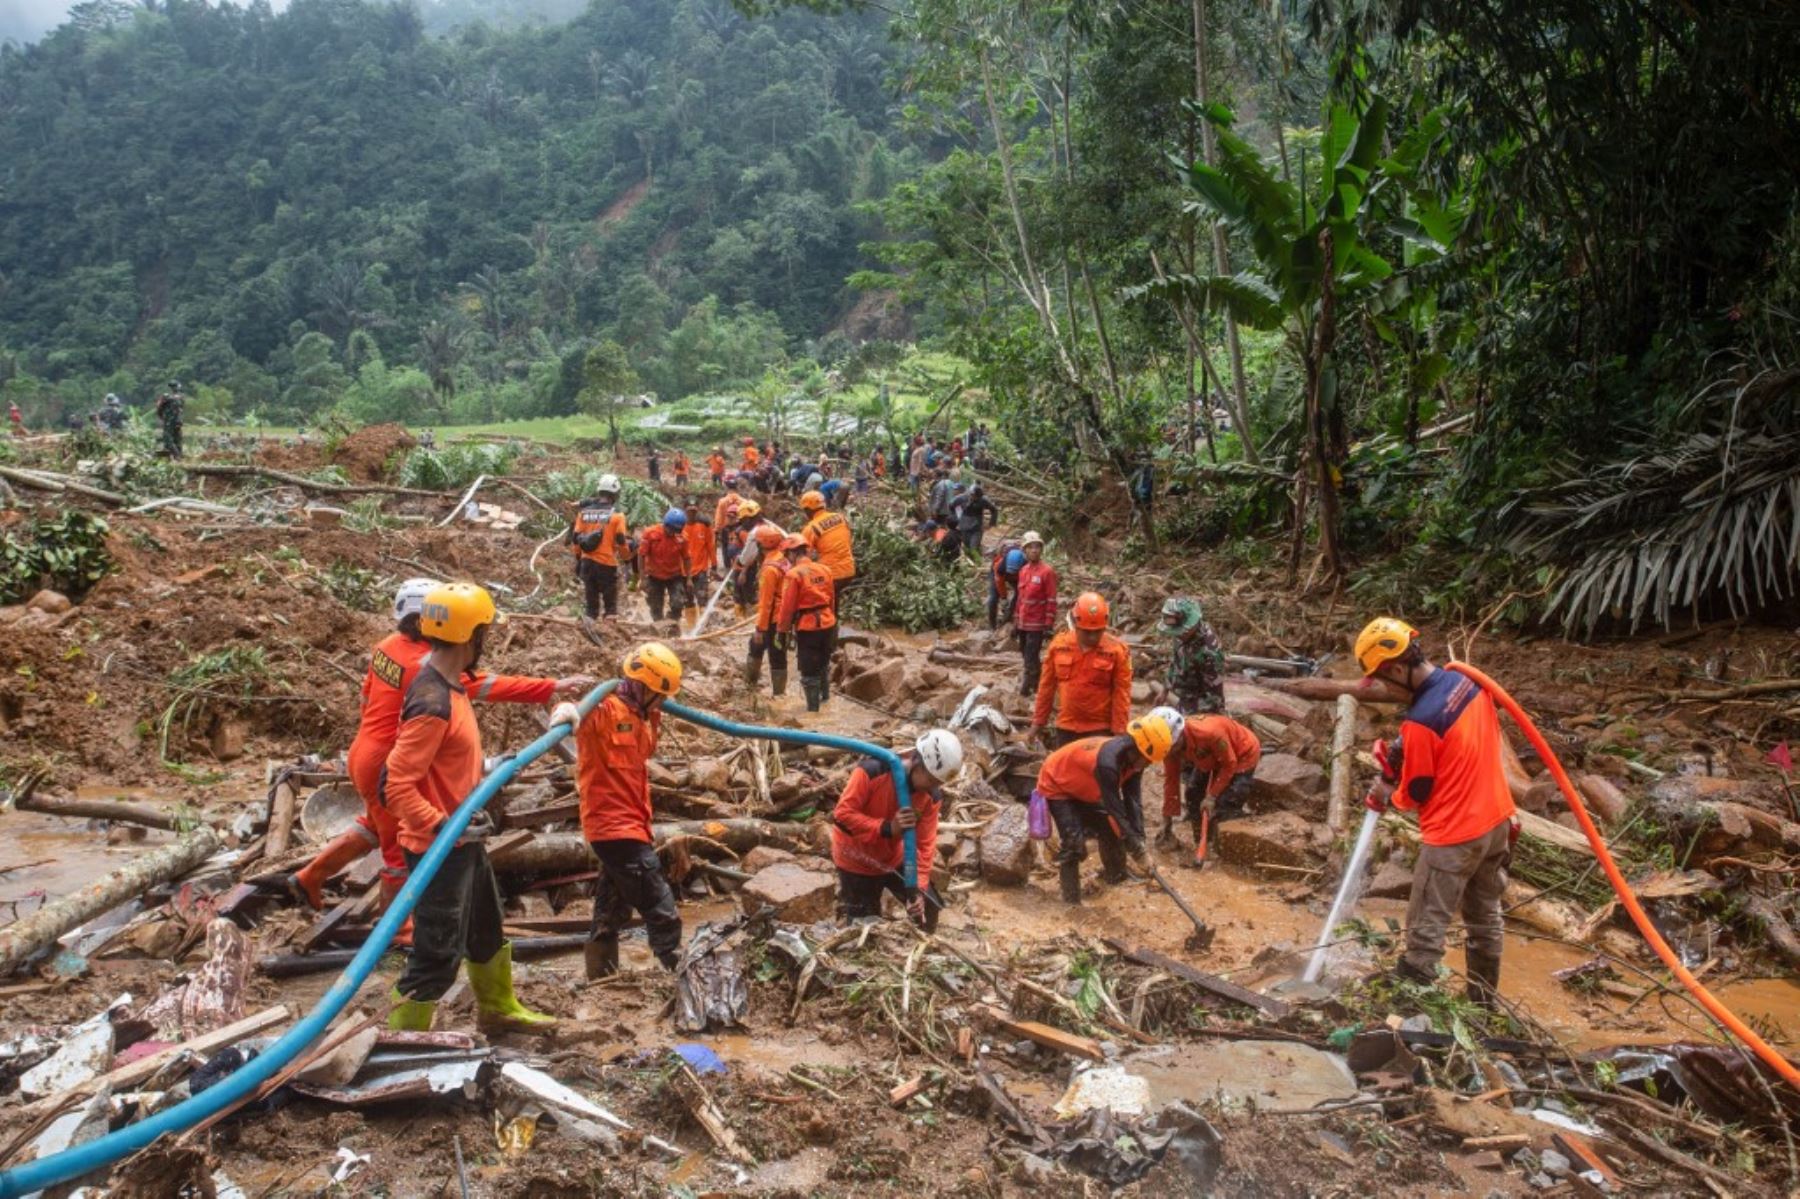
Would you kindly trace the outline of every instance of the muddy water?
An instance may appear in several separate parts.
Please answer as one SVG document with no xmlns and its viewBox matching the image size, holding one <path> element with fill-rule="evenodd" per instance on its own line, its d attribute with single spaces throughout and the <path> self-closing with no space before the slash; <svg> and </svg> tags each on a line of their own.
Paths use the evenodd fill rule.
<svg viewBox="0 0 1800 1199">
<path fill-rule="evenodd" d="M 147 829 L 145 838 L 109 848 L 105 833 L 82 820 L 11 810 L 0 810 L 0 902 L 19 900 L 37 891 L 50 900 L 68 894 L 125 864 L 149 847 L 168 842 L 174 834 Z M 17 910 L 25 915 L 35 907 L 36 899 L 26 899 Z"/>
</svg>

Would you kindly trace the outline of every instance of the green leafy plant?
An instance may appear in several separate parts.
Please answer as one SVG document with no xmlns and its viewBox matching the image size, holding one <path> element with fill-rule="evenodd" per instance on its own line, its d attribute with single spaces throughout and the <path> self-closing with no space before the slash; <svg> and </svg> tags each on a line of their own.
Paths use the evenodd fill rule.
<svg viewBox="0 0 1800 1199">
<path fill-rule="evenodd" d="M 22 530 L 9 533 L 0 539 L 0 603 L 18 603 L 45 587 L 51 587 L 78 600 L 112 569 L 113 560 L 106 546 L 108 527 L 101 518 L 70 510 L 54 518 L 35 521 Z"/>
<path fill-rule="evenodd" d="M 170 745 L 172 734 L 184 740 L 199 718 L 213 710 L 215 703 L 252 700 L 278 687 L 283 682 L 260 646 L 235 645 L 192 656 L 188 662 L 170 672 L 165 685 L 176 695 L 162 711 L 159 722 L 159 744 L 162 761 L 173 768 L 179 760 L 171 757 Z"/>
<path fill-rule="evenodd" d="M 851 620 L 866 627 L 898 626 L 909 632 L 952 628 L 972 618 L 980 610 L 959 567 L 939 562 L 926 548 L 895 528 L 876 521 L 862 521 L 853 528 L 853 544 L 859 582 L 843 596 L 843 613 Z"/>
<path fill-rule="evenodd" d="M 374 613 L 384 611 L 388 601 L 387 579 L 379 573 L 338 559 L 318 576 L 322 585 L 339 602 L 355 610 Z"/>
<path fill-rule="evenodd" d="M 400 486 L 425 490 L 447 491 L 466 487 L 482 475 L 497 477 L 507 475 L 519 454 L 518 448 L 508 444 L 489 442 L 461 442 L 437 448 L 418 447 L 410 451 L 402 462 L 398 474 Z"/>
</svg>

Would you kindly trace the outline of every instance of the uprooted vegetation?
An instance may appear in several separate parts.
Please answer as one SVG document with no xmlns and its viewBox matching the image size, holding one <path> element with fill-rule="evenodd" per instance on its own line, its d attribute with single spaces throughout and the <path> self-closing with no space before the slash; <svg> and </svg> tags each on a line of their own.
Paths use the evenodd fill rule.
<svg viewBox="0 0 1800 1199">
<path fill-rule="evenodd" d="M 1217 863 L 1201 873 L 1175 869 L 1187 846 L 1163 851 L 1163 871 L 1217 932 L 1210 951 L 1194 955 L 1170 902 L 1143 880 L 1090 892 L 1072 920 L 1016 800 L 1029 792 L 1043 751 L 1008 733 L 1030 720 L 1007 634 L 947 629 L 929 645 L 888 625 L 960 623 L 980 607 L 981 572 L 928 560 L 900 529 L 905 498 L 887 490 L 854 508 L 869 610 L 852 605 L 824 724 L 741 684 L 742 633 L 686 642 L 627 595 L 625 621 L 584 625 L 552 517 L 513 485 L 557 509 L 592 489 L 593 463 L 524 452 L 468 513 L 451 511 L 462 490 L 395 492 L 396 458 L 359 494 L 341 479 L 208 476 L 205 504 L 109 516 L 104 544 L 113 568 L 66 610 L 9 609 L 0 657 L 6 783 L 45 771 L 0 855 L 4 900 L 35 884 L 17 866 L 54 853 L 85 881 L 204 833 L 228 856 L 140 888 L 129 905 L 0 987 L 0 1104 L 36 1139 L 46 1103 L 87 1103 L 87 1085 L 33 1075 L 124 989 L 135 1003 L 106 1024 L 105 1066 L 118 1070 L 162 1041 L 285 1028 L 368 934 L 378 891 L 371 860 L 332 879 L 320 913 L 236 884 L 300 865 L 331 835 L 365 651 L 387 628 L 385 595 L 415 573 L 481 580 L 519 617 L 497 632 L 485 664 L 507 672 L 609 674 L 628 645 L 653 634 L 677 645 L 692 706 L 760 723 L 825 728 L 895 745 L 964 713 L 970 765 L 947 793 L 936 877 L 947 906 L 930 938 L 900 920 L 838 928 L 825 837 L 852 755 L 724 737 L 671 720 L 651 779 L 659 850 L 682 903 L 691 963 L 675 979 L 651 970 L 642 941 L 628 936 L 624 977 L 592 986 L 580 974 L 593 861 L 577 830 L 573 770 L 547 756 L 496 797 L 496 856 L 526 1001 L 562 1021 L 550 1040 L 478 1037 L 466 993 L 446 1000 L 432 1045 L 351 1031 L 380 1016 L 397 961 L 390 955 L 309 1070 L 195 1139 L 131 1167 L 147 1178 L 214 1178 L 279 1194 L 323 1190 L 334 1172 L 369 1190 L 456 1184 L 458 1152 L 472 1185 L 500 1193 L 602 1194 L 685 1187 L 776 1193 L 994 1194 L 1101 1187 L 1246 1196 L 1316 1193 L 1320 1177 L 1366 1193 L 1530 1192 L 1592 1169 L 1602 1186 L 1661 1192 L 1779 1187 L 1788 1151 L 1762 1078 L 1712 1037 L 1619 915 L 1541 762 L 1523 753 L 1510 783 L 1531 820 L 1517 854 L 1503 1011 L 1493 1015 L 1442 989 L 1362 981 L 1396 952 L 1412 851 L 1406 821 L 1389 821 L 1358 918 L 1337 931 L 1327 996 L 1285 990 L 1322 919 L 1345 849 L 1324 827 L 1335 713 L 1312 679 L 1233 674 L 1227 704 L 1266 746 L 1248 813 L 1215 829 Z M 1687 698 L 1795 675 L 1791 643 L 1772 631 L 1716 629 L 1684 644 L 1602 650 L 1492 642 L 1478 656 L 1538 714 L 1666 934 L 1764 1034 L 1790 1045 L 1797 1008 L 1783 970 L 1794 916 L 1782 873 L 1800 847 L 1780 784 L 1759 782 L 1761 709 Z M 1339 652 L 1333 617 L 1284 592 L 1274 574 L 1241 569 L 1222 587 L 1211 564 L 1152 562 L 1125 581 L 1108 555 L 1068 560 L 1065 545 L 1118 538 L 1106 515 L 1052 541 L 1065 589 L 1103 588 L 1148 680 L 1162 650 L 1149 631 L 1167 593 L 1197 591 L 1234 651 L 1276 661 Z M 481 711 L 490 754 L 519 748 L 541 729 L 532 712 L 498 706 Z M 127 1121 L 184 1092 L 191 1059 L 107 1117 Z M 676 496 L 632 477 L 633 523 L 647 523 Z M 1353 743 L 1392 726 L 1390 712 L 1364 704 Z M 267 470 L 350 470 L 310 445 L 307 461 Z M 110 852 L 75 819 L 101 820 L 126 847 Z M 1691 683 L 1721 654 L 1737 663 L 1716 682 Z M 788 498 L 769 498 L 775 520 L 796 524 Z M 59 872 L 43 881 L 49 897 L 77 886 Z M 1161 779 L 1144 788 L 1153 822 Z"/>
</svg>

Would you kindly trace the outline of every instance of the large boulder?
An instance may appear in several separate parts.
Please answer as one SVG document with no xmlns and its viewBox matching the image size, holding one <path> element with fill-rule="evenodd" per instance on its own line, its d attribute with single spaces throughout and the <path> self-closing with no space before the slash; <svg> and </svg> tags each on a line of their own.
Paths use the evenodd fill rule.
<svg viewBox="0 0 1800 1199">
<path fill-rule="evenodd" d="M 1027 882 L 1034 862 L 1032 842 L 1029 836 L 1026 806 L 1017 803 L 1004 806 L 983 831 L 978 841 L 981 872 L 985 881 L 999 885 L 1022 885 Z"/>
<path fill-rule="evenodd" d="M 830 917 L 835 909 L 836 875 L 821 869 L 812 869 L 798 861 L 779 861 L 761 869 L 743 887 L 740 893 L 747 911 L 753 912 L 765 905 L 774 907 L 777 920 L 789 923 L 809 924 Z"/>
<path fill-rule="evenodd" d="M 1276 752 L 1263 754 L 1257 766 L 1250 791 L 1250 797 L 1258 810 L 1273 808 L 1310 812 L 1318 808 L 1328 786 L 1326 772 L 1316 764 L 1292 754 Z"/>
<path fill-rule="evenodd" d="M 1254 869 L 1263 866 L 1311 867 L 1323 856 L 1322 846 L 1315 844 L 1315 837 L 1326 837 L 1323 828 L 1293 812 L 1278 811 L 1265 814 L 1226 820 L 1216 825 L 1212 835 L 1217 854 L 1225 861 Z"/>
<path fill-rule="evenodd" d="M 883 700 L 898 690 L 904 682 L 906 665 L 902 658 L 896 656 L 873 664 L 841 685 L 842 693 L 859 700 L 873 703 Z"/>
</svg>

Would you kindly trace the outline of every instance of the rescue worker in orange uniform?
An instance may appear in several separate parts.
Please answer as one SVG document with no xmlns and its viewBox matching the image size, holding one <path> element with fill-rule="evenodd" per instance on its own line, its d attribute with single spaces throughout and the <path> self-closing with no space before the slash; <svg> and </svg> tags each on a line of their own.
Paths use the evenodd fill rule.
<svg viewBox="0 0 1800 1199">
<path fill-rule="evenodd" d="M 799 671 L 808 712 L 817 712 L 829 698 L 829 672 L 831 656 L 835 645 L 836 619 L 832 606 L 835 588 L 829 572 L 810 556 L 805 540 L 792 535 L 783 544 L 790 566 L 777 613 L 777 628 L 782 633 L 795 635 Z"/>
<path fill-rule="evenodd" d="M 938 788 L 955 778 L 963 763 L 963 749 L 955 734 L 938 728 L 922 735 L 911 750 L 899 755 L 906 771 L 910 807 L 900 808 L 891 766 L 881 760 L 867 757 L 856 764 L 832 812 L 831 851 L 839 876 L 839 913 L 846 920 L 877 919 L 883 892 L 892 893 L 903 905 L 914 922 L 928 932 L 935 932 L 943 900 L 931 882 L 942 799 Z M 904 861 L 904 832 L 910 828 L 915 834 L 916 886 L 908 888 L 901 869 Z"/>
<path fill-rule="evenodd" d="M 684 540 L 688 549 L 687 567 L 690 604 L 698 608 L 704 605 L 708 597 L 708 585 L 712 572 L 716 551 L 713 527 L 705 504 L 689 499 L 685 511 L 687 521 L 684 531 Z"/>
<path fill-rule="evenodd" d="M 715 504 L 714 517 L 714 534 L 720 556 L 721 569 L 729 571 L 733 565 L 728 553 L 729 537 L 737 522 L 739 507 L 747 501 L 741 493 L 743 485 L 741 478 L 734 473 L 727 476 L 725 482 L 726 490 Z"/>
<path fill-rule="evenodd" d="M 1061 898 L 1070 905 L 1080 903 L 1080 864 L 1086 855 L 1085 840 L 1090 834 L 1099 841 L 1103 881 L 1111 885 L 1125 881 L 1127 855 L 1147 871 L 1141 793 L 1142 773 L 1148 765 L 1165 760 L 1173 741 L 1172 731 L 1161 716 L 1151 714 L 1129 722 L 1124 735 L 1086 737 L 1054 750 L 1041 766 L 1036 789 L 1046 800 L 1061 843 L 1057 857 Z"/>
<path fill-rule="evenodd" d="M 613 975 L 619 968 L 619 934 L 635 910 L 644 919 L 650 950 L 664 967 L 672 971 L 680 957 L 683 924 L 654 846 L 648 764 L 656 750 L 662 721 L 661 703 L 680 689 L 682 663 L 666 645 L 649 641 L 628 652 L 621 665 L 622 683 L 577 724 L 576 739 L 582 832 L 600 863 L 591 925 L 584 951 L 586 976 L 591 980 Z M 572 704 L 554 712 L 552 721 L 574 720 L 579 714 Z"/>
<path fill-rule="evenodd" d="M 1240 813 L 1262 752 L 1260 742 L 1253 731 L 1224 715 L 1188 715 L 1177 724 L 1177 737 L 1168 758 L 1164 761 L 1163 826 L 1157 843 L 1174 845 L 1173 824 L 1182 811 L 1184 789 L 1187 819 L 1193 828 L 1196 854 L 1190 863 L 1198 867 L 1205 862 L 1199 855 L 1203 820 L 1216 818 L 1221 808 L 1229 815 Z M 1171 709 L 1157 709 L 1160 714 L 1180 716 Z"/>
<path fill-rule="evenodd" d="M 440 585 L 436 580 L 417 578 L 405 581 L 396 592 L 392 606 L 397 629 L 373 648 L 363 682 L 359 726 L 347 753 L 347 772 L 366 809 L 349 828 L 326 844 L 310 862 L 281 880 L 288 895 L 316 910 L 323 908 L 323 886 L 330 878 L 374 848 L 380 848 L 384 864 L 379 880 L 384 909 L 407 879 L 407 863 L 397 840 L 397 824 L 378 797 L 381 771 L 398 735 L 404 696 L 431 650 L 419 632 L 419 617 L 425 595 Z M 584 674 L 561 679 L 470 674 L 461 681 L 472 697 L 491 702 L 546 703 L 559 694 L 580 693 L 597 682 Z M 410 920 L 396 939 L 400 945 L 411 940 Z"/>
<path fill-rule="evenodd" d="M 477 667 L 489 628 L 499 619 L 491 596 L 479 585 L 456 583 L 433 588 L 424 598 L 418 625 L 431 650 L 405 694 L 398 735 L 384 767 L 379 792 L 382 804 L 398 823 L 397 837 L 409 870 L 415 868 L 447 819 L 468 797 L 480 780 L 484 762 L 479 728 L 463 679 Z M 511 946 L 504 933 L 501 896 L 482 838 L 495 827 L 485 811 L 480 811 L 422 892 L 413 914 L 415 929 L 403 972 L 392 994 L 391 1029 L 429 1030 L 438 1000 L 454 983 L 459 965 L 464 966 L 475 997 L 478 1025 L 485 1031 L 544 1032 L 555 1019 L 525 1007 L 514 994 Z"/>
<path fill-rule="evenodd" d="M 808 522 L 802 531 L 803 536 L 833 580 L 833 614 L 837 613 L 839 600 L 843 592 L 853 583 L 856 572 L 852 533 L 847 514 L 829 511 L 822 491 L 813 490 L 802 494 L 800 505 L 807 514 Z"/>
<path fill-rule="evenodd" d="M 602 599 L 606 618 L 617 618 L 618 568 L 634 556 L 627 518 L 616 506 L 621 487 L 617 475 L 606 474 L 598 482 L 595 495 L 580 502 L 576 516 L 564 539 L 574 553 L 576 573 L 583 583 L 586 614 L 591 621 L 600 617 Z"/>
<path fill-rule="evenodd" d="M 685 490 L 689 484 L 691 472 L 691 462 L 685 450 L 678 448 L 673 461 L 673 471 L 675 483 L 678 490 Z"/>
<path fill-rule="evenodd" d="M 1092 591 L 1078 596 L 1068 617 L 1070 628 L 1056 635 L 1046 651 L 1046 665 L 1037 692 L 1031 734 L 1041 738 L 1055 711 L 1056 726 L 1050 743 L 1054 749 L 1086 736 L 1121 734 L 1129 721 L 1132 667 L 1128 648 L 1108 631 L 1109 608 L 1105 599 Z"/>
<path fill-rule="evenodd" d="M 783 551 L 790 537 L 777 526 L 765 523 L 755 530 L 754 541 L 760 552 L 761 569 L 759 573 L 756 624 L 750 636 L 743 676 L 747 686 L 753 690 L 759 685 L 763 658 L 767 657 L 773 696 L 785 695 L 788 670 L 787 637 L 776 628 L 783 587 L 790 565 Z"/>
<path fill-rule="evenodd" d="M 714 486 L 723 486 L 727 462 L 722 446 L 716 446 L 707 459 L 708 468 L 711 480 Z"/>
<path fill-rule="evenodd" d="M 1366 626 L 1357 639 L 1356 656 L 1365 676 L 1391 682 L 1412 694 L 1397 741 L 1378 746 L 1377 758 L 1384 774 L 1365 801 L 1376 812 L 1392 806 L 1418 814 L 1421 841 L 1408 908 L 1406 948 L 1392 974 L 1401 980 L 1434 985 L 1449 925 L 1460 911 L 1466 931 L 1465 952 L 1469 999 L 1492 1008 L 1497 1002 L 1504 934 L 1502 899 L 1518 826 L 1516 811 L 1502 763 L 1502 734 L 1493 698 L 1465 673 L 1431 664 L 1418 645 L 1418 630 L 1397 619 L 1382 616 Z"/>
<path fill-rule="evenodd" d="M 759 470 L 761 456 L 753 437 L 744 437 L 740 471 L 753 475 Z"/>
<path fill-rule="evenodd" d="M 661 524 L 645 530 L 639 539 L 639 571 L 644 580 L 645 592 L 653 621 L 662 621 L 666 602 L 670 610 L 670 619 L 679 621 L 687 604 L 688 546 L 685 538 L 686 514 L 679 508 L 670 507 L 666 512 Z"/>
<path fill-rule="evenodd" d="M 745 498 L 737 507 L 735 524 L 722 532 L 726 547 L 725 553 L 733 582 L 733 594 L 740 613 L 754 603 L 758 577 L 757 570 L 761 549 L 754 537 L 755 532 L 764 525 L 774 523 L 764 516 L 759 501 Z"/>
</svg>

